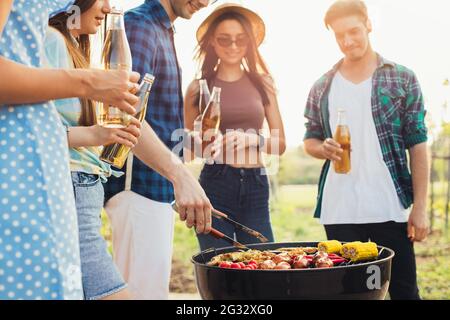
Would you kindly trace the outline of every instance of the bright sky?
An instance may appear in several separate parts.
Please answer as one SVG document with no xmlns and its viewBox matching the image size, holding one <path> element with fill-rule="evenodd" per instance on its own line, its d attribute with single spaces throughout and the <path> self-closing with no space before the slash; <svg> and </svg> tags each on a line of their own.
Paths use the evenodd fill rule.
<svg viewBox="0 0 450 320">
<path fill-rule="evenodd" d="M 266 38 L 260 49 L 276 82 L 279 93 L 278 98 L 286 132 L 288 145 L 292 147 L 300 144 L 304 133 L 304 122 L 303 113 L 307 95 L 314 81 L 331 68 L 342 56 L 335 42 L 333 34 L 324 27 L 323 17 L 328 7 L 334 0 L 243 0 L 238 2 L 259 13 L 265 21 L 267 31 Z M 450 77 L 450 0 L 366 0 L 373 26 L 371 38 L 373 48 L 389 59 L 413 69 L 416 73 L 422 86 L 426 101 L 426 106 L 434 121 L 440 122 L 443 115 L 442 108 L 445 101 L 450 99 L 450 86 L 443 86 L 444 80 Z M 176 42 L 180 63 L 183 69 L 183 83 L 184 89 L 195 75 L 197 66 L 192 60 L 196 43 L 195 30 L 213 9 L 215 5 L 198 12 L 190 21 L 180 19 L 176 20 Z M 122 0 L 126 9 L 140 5 L 144 0 Z M 450 115 L 446 114 L 447 120 L 450 120 Z M 218 0 L 219 4 L 226 1 Z"/>
</svg>

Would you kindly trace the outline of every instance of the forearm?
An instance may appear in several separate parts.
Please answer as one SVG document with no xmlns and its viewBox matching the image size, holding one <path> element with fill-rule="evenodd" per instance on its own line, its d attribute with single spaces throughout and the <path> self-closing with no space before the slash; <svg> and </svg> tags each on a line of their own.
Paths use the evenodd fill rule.
<svg viewBox="0 0 450 320">
<path fill-rule="evenodd" d="M 261 150 L 265 153 L 273 155 L 281 155 L 285 152 L 286 148 L 285 138 L 284 137 L 280 137 L 277 135 L 272 135 L 271 137 L 267 138 L 265 138 L 264 142 L 264 146 Z"/>
<path fill-rule="evenodd" d="M 68 143 L 70 148 L 84 147 L 97 146 L 99 145 L 97 141 L 96 140 L 95 134 L 93 131 L 92 127 L 83 127 L 79 126 L 81 127 L 70 127 L 70 130 L 68 134 Z"/>
<path fill-rule="evenodd" d="M 310 155 L 315 158 L 323 160 L 326 159 L 323 152 L 323 141 L 318 139 L 310 138 L 312 139 L 308 139 L 304 140 L 304 150 Z"/>
<path fill-rule="evenodd" d="M 430 173 L 428 154 L 426 142 L 416 145 L 409 149 L 410 161 L 410 166 L 412 177 L 413 188 L 414 198 L 414 207 L 421 208 L 425 211 L 426 207 L 428 192 L 428 188 Z"/>
<path fill-rule="evenodd" d="M 133 150 L 134 155 L 148 166 L 166 178 L 173 183 L 179 178 L 180 174 L 186 170 L 181 160 L 172 153 L 162 142 L 147 122 L 145 120 L 142 125 L 141 136 L 136 146 Z"/>
<path fill-rule="evenodd" d="M 2 75 L 0 78 L 0 104 L 8 104 L 12 105 L 16 104 L 33 103 L 41 102 L 50 100 L 61 99 L 72 97 L 85 97 L 86 93 L 86 84 L 88 80 L 88 74 L 80 70 L 41 69 L 28 67 L 14 62 L 10 60 L 0 57 L 0 68 Z"/>
</svg>

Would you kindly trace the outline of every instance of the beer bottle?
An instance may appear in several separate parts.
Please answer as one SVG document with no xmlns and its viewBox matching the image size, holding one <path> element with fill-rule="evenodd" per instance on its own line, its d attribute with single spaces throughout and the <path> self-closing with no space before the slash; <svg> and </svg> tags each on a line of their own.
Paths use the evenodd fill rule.
<svg viewBox="0 0 450 320">
<path fill-rule="evenodd" d="M 108 15 L 108 25 L 105 42 L 103 48 L 101 59 L 102 66 L 106 70 L 121 70 L 132 71 L 132 57 L 125 31 L 124 17 L 123 10 L 114 7 Z M 98 103 L 97 118 L 97 123 L 105 127 L 114 128 L 125 128 L 128 124 L 130 119 L 130 115 L 113 106 L 101 103 Z"/>
<path fill-rule="evenodd" d="M 127 159 L 129 153 L 131 149 L 129 147 L 116 143 L 109 145 L 104 148 L 100 157 L 101 160 L 112 165 L 117 168 L 121 169 Z M 148 101 L 152 85 L 155 79 L 153 75 L 146 74 L 142 82 L 141 83 L 137 94 L 139 98 L 139 103 L 136 108 L 137 112 L 135 116 L 141 123 L 144 121 L 147 109 Z"/>
<path fill-rule="evenodd" d="M 220 101 L 221 88 L 215 87 L 214 86 L 211 98 L 207 106 L 202 115 L 201 121 L 202 153 L 204 153 L 208 145 L 212 143 L 215 136 L 218 132 L 221 118 Z"/>
<path fill-rule="evenodd" d="M 206 108 L 210 100 L 210 93 L 208 85 L 206 80 L 204 79 L 200 79 L 199 82 L 200 89 L 199 104 L 199 114 L 202 115 Z"/>
<path fill-rule="evenodd" d="M 342 109 L 338 109 L 338 118 L 336 131 L 333 139 L 340 144 L 342 149 L 343 149 L 343 153 L 339 155 L 341 159 L 340 161 L 334 161 L 334 168 L 336 173 L 341 174 L 348 174 L 351 169 L 351 144 L 350 133 L 349 128 L 346 121 L 346 112 Z"/>
</svg>

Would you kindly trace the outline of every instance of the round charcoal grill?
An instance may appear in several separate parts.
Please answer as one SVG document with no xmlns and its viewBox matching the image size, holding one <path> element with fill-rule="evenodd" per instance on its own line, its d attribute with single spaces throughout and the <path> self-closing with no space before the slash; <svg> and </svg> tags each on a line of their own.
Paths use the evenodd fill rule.
<svg viewBox="0 0 450 320">
<path fill-rule="evenodd" d="M 205 264 L 216 255 L 229 252 L 237 251 L 236 247 L 228 247 L 215 250 L 208 249 L 192 257 L 197 287 L 202 298 L 208 300 L 239 300 L 243 299 L 256 300 L 266 299 L 270 300 L 279 299 L 352 299 L 380 300 L 385 298 L 390 283 L 391 265 L 394 252 L 388 248 L 378 246 L 379 256 L 377 260 L 321 269 L 312 268 L 307 269 L 273 270 L 247 270 L 225 269 Z M 259 250 L 273 250 L 283 247 L 317 247 L 318 242 L 291 242 L 289 243 L 269 243 L 248 245 L 249 248 Z"/>
</svg>

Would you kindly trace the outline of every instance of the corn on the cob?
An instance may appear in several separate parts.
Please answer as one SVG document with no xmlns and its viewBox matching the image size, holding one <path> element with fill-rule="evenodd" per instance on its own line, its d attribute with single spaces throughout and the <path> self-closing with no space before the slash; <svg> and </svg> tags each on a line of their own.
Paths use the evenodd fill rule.
<svg viewBox="0 0 450 320">
<path fill-rule="evenodd" d="M 363 243 L 359 241 L 353 241 L 355 242 L 350 242 L 343 245 L 340 252 L 341 256 L 347 259 L 351 258 L 350 257 L 348 252 L 350 248 L 354 247 L 354 246 Z"/>
<path fill-rule="evenodd" d="M 339 241 L 335 240 L 332 240 L 328 241 L 324 241 L 319 243 L 318 246 L 318 250 L 321 251 L 328 253 L 336 253 L 336 254 L 340 253 L 342 246 L 342 245 Z"/>
<path fill-rule="evenodd" d="M 378 257 L 378 251 L 376 243 L 372 242 L 368 242 L 366 243 L 362 243 L 356 244 L 353 246 L 349 248 L 348 252 L 349 258 L 350 258 L 352 262 L 356 262 L 368 260 L 371 260 L 377 257 Z"/>
</svg>

